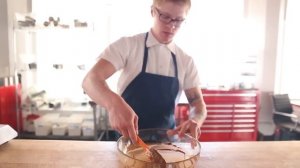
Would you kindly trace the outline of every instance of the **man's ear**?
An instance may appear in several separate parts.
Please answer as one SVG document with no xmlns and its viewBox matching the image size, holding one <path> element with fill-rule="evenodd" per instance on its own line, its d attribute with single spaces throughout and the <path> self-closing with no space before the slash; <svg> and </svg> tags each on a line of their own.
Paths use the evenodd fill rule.
<svg viewBox="0 0 300 168">
<path fill-rule="evenodd" d="M 153 18 L 154 15 L 153 6 L 151 6 L 151 15 Z"/>
</svg>

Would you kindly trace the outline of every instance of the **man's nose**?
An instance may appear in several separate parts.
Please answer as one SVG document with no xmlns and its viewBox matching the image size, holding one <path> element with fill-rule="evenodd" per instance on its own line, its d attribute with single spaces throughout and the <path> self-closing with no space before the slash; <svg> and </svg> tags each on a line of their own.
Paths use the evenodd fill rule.
<svg viewBox="0 0 300 168">
<path fill-rule="evenodd" d="M 176 22 L 172 21 L 169 23 L 168 22 L 168 27 L 173 30 L 176 28 Z"/>
</svg>

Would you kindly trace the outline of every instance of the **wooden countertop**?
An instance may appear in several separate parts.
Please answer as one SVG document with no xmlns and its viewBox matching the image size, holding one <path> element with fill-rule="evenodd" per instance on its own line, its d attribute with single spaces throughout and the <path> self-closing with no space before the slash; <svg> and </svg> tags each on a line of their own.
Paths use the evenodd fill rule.
<svg viewBox="0 0 300 168">
<path fill-rule="evenodd" d="M 11 168 L 33 167 L 36 168 L 61 167 L 68 168 L 68 167 L 77 168 L 90 167 L 105 168 L 109 167 L 111 168 L 122 167 L 121 163 L 118 159 L 118 154 L 116 144 L 116 142 L 100 141 L 77 141 L 55 140 L 24 140 L 16 139 L 0 146 L 0 167 Z M 202 168 L 284 168 L 296 168 L 300 166 L 300 141 L 254 141 L 250 142 L 201 142 L 202 147 L 200 159 L 197 167 Z"/>
<path fill-rule="evenodd" d="M 293 105 L 297 105 L 300 106 L 300 100 L 298 99 L 296 100 L 291 100 L 291 102 Z"/>
</svg>

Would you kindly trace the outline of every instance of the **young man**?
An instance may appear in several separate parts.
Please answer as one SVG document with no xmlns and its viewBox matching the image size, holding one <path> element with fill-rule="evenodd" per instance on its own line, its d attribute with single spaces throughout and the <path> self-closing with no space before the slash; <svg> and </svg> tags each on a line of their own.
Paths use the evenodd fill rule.
<svg viewBox="0 0 300 168">
<path fill-rule="evenodd" d="M 197 69 L 191 57 L 185 54 L 172 40 L 175 35 L 184 21 L 190 8 L 191 4 L 190 0 L 153 0 L 153 4 L 151 7 L 151 14 L 153 18 L 153 26 L 149 32 L 140 34 L 130 37 L 124 37 L 111 44 L 100 56 L 99 60 L 88 73 L 85 78 L 82 85 L 84 90 L 94 102 L 103 106 L 107 109 L 111 126 L 123 136 L 130 137 L 135 143 L 138 129 L 155 128 L 164 128 L 173 129 L 170 133 L 177 133 L 181 135 L 186 132 L 189 131 L 193 137 L 198 138 L 199 132 L 207 114 L 201 91 Z M 175 128 L 174 109 L 182 91 L 184 90 L 192 110 L 190 118 Z M 105 80 L 119 70 L 123 70 L 118 83 L 118 94 L 111 91 L 107 85 Z"/>
</svg>

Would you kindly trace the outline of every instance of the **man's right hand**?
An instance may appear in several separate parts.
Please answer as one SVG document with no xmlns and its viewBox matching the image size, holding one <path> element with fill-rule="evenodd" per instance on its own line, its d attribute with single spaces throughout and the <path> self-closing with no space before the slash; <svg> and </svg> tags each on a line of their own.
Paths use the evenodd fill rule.
<svg viewBox="0 0 300 168">
<path fill-rule="evenodd" d="M 129 137 L 132 141 L 134 143 L 136 143 L 138 131 L 138 117 L 131 107 L 119 96 L 117 94 L 114 103 L 112 107 L 108 108 L 109 119 L 111 127 L 117 131 L 125 137 Z"/>
</svg>

